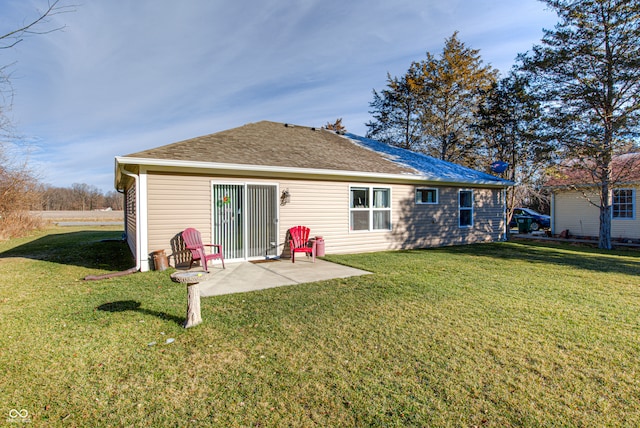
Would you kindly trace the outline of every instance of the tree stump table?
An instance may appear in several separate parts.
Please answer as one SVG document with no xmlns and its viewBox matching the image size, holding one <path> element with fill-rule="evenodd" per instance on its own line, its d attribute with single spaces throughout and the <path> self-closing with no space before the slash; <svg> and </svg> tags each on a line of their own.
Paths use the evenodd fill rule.
<svg viewBox="0 0 640 428">
<path fill-rule="evenodd" d="M 202 322 L 201 313 L 199 283 L 206 280 L 211 275 L 206 272 L 177 272 L 170 275 L 173 281 L 186 284 L 188 293 L 187 310 L 186 320 L 183 325 L 184 328 L 194 327 Z"/>
</svg>

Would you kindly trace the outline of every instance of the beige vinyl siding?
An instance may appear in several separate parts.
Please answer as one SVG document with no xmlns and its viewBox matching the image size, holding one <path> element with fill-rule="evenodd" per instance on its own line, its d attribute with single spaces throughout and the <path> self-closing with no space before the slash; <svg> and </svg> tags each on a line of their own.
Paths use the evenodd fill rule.
<svg viewBox="0 0 640 428">
<path fill-rule="evenodd" d="M 553 215 L 554 227 L 553 234 L 559 234 L 565 230 L 569 230 L 570 234 L 576 236 L 599 236 L 599 209 L 588 201 L 582 193 L 577 191 L 561 191 L 554 194 L 554 210 Z M 587 197 L 596 203 L 599 203 L 599 195 L 595 192 L 587 192 Z"/>
<path fill-rule="evenodd" d="M 209 242 L 211 235 L 211 183 L 254 183 L 277 184 L 280 192 L 288 190 L 290 198 L 288 203 L 279 206 L 279 254 L 288 256 L 286 237 L 288 228 L 298 225 L 305 225 L 311 229 L 311 236 L 323 236 L 327 254 L 353 253 L 396 249 L 450 245 L 499 240 L 503 231 L 503 214 L 501 200 L 502 189 L 474 189 L 474 226 L 470 228 L 458 228 L 458 188 L 439 187 L 439 204 L 421 205 L 415 203 L 415 189 L 424 185 L 392 185 L 364 182 L 237 178 L 203 175 L 194 175 L 148 172 L 148 222 L 149 238 L 148 243 L 150 251 L 165 249 L 168 253 L 172 252 L 170 241 L 186 227 L 195 227 L 202 232 L 203 240 Z M 391 189 L 391 212 L 392 231 L 350 231 L 349 218 L 350 186 L 387 187 Z"/>
<path fill-rule="evenodd" d="M 398 221 L 394 230 L 394 241 L 402 248 L 427 247 L 464 244 L 497 240 L 502 237 L 504 230 L 504 213 L 501 201 L 501 189 L 472 189 L 462 188 L 466 190 L 473 190 L 473 227 L 459 227 L 458 195 L 460 188 L 438 187 L 439 199 L 438 204 L 418 204 L 414 203 L 416 186 L 405 186 L 403 197 L 395 199 L 398 203 L 393 211 L 399 212 L 397 216 Z"/>
<path fill-rule="evenodd" d="M 353 253 L 383 250 L 394 248 L 392 235 L 392 231 L 350 231 L 349 216 L 350 186 L 383 187 L 391 187 L 392 207 L 391 221 L 394 225 L 396 214 L 393 212 L 396 186 L 391 186 L 373 183 L 346 182 L 297 181 L 282 183 L 283 188 L 289 188 L 291 196 L 291 203 L 281 208 L 280 212 L 281 224 L 280 235 L 283 240 L 288 228 L 300 224 L 310 227 L 312 236 L 323 236 L 327 254 Z"/>
<path fill-rule="evenodd" d="M 396 249 L 450 245 L 498 240 L 502 234 L 504 225 L 502 207 L 499 203 L 501 190 L 474 189 L 474 226 L 470 228 L 458 228 L 458 189 L 440 187 L 440 200 L 438 204 L 430 205 L 419 205 L 415 203 L 415 189 L 420 186 L 408 185 L 387 185 L 378 183 L 356 182 L 281 181 L 281 189 L 288 189 L 291 196 L 290 203 L 280 208 L 280 242 L 282 243 L 288 228 L 300 224 L 310 227 L 312 236 L 322 236 L 325 241 L 326 253 L 331 254 L 366 252 Z M 349 218 L 349 190 L 351 186 L 376 187 L 387 187 L 391 188 L 392 208 L 391 219 L 392 231 L 350 231 Z"/>
<path fill-rule="evenodd" d="M 582 192 L 576 191 L 556 191 L 554 195 L 553 216 L 554 226 L 553 233 L 558 234 L 567 229 L 571 235 L 583 237 L 599 237 L 599 208 L 590 203 Z M 611 238 L 616 239 L 640 239 L 640 220 L 638 215 L 639 197 L 640 190 L 639 186 L 621 186 L 621 188 L 635 188 L 635 219 L 611 219 Z M 585 195 L 595 203 L 599 204 L 600 196 L 596 191 L 588 191 Z"/>
<path fill-rule="evenodd" d="M 348 184 L 341 182 L 298 181 L 285 180 L 280 183 L 280 190 L 289 190 L 290 202 L 280 207 L 279 234 L 279 240 L 284 254 L 288 254 L 287 249 L 286 235 L 289 228 L 298 225 L 310 227 L 312 236 L 323 236 L 327 253 L 337 253 L 339 248 L 345 245 L 349 229 L 349 191 Z"/>
<path fill-rule="evenodd" d="M 205 243 L 211 242 L 211 199 L 210 178 L 205 176 L 191 175 L 175 175 L 147 173 L 148 233 L 148 247 L 151 252 L 158 250 L 165 250 L 167 254 L 172 255 L 171 264 L 175 263 L 176 256 L 182 262 L 187 255 L 183 249 L 175 247 L 176 237 L 186 228 L 193 227 L 199 230 Z"/>
</svg>

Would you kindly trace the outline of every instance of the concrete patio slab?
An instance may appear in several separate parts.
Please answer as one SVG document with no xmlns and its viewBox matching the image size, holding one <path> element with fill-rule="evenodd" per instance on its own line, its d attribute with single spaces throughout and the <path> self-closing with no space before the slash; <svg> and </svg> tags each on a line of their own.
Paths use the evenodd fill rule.
<svg viewBox="0 0 640 428">
<path fill-rule="evenodd" d="M 199 284 L 201 296 L 205 297 L 253 291 L 289 285 L 370 274 L 370 272 L 341 265 L 318 259 L 313 263 L 304 259 L 292 264 L 290 260 L 284 259 L 283 260 L 269 261 L 258 263 L 245 262 L 237 263 L 227 263 L 224 270 L 216 263 L 214 268 L 209 268 L 214 277 Z"/>
</svg>

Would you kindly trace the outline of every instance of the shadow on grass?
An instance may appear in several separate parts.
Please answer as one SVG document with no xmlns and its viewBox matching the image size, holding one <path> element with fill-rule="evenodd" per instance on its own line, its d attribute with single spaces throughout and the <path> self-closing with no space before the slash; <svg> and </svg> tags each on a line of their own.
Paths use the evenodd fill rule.
<svg viewBox="0 0 640 428">
<path fill-rule="evenodd" d="M 109 302 L 98 306 L 96 309 L 107 312 L 115 313 L 119 312 L 134 311 L 143 314 L 155 316 L 161 319 L 173 321 L 179 325 L 182 326 L 185 320 L 182 318 L 162 312 L 141 308 L 141 303 L 133 300 L 125 300 L 121 301 Z"/>
<path fill-rule="evenodd" d="M 423 250 L 407 250 L 408 252 L 417 251 L 434 251 L 459 255 L 466 255 L 499 259 L 504 260 L 524 260 L 533 264 L 544 263 L 606 273 L 620 273 L 634 275 L 640 275 L 640 252 L 635 251 L 615 250 L 607 251 L 594 248 L 565 244 L 542 243 L 536 242 L 506 242 L 502 243 L 478 244 L 463 246 L 445 247 Z"/>
<path fill-rule="evenodd" d="M 0 258 L 20 257 L 82 267 L 118 271 L 130 268 L 136 264 L 126 243 L 122 238 L 122 231 L 89 230 L 64 233 L 49 234 L 0 253 Z"/>
</svg>

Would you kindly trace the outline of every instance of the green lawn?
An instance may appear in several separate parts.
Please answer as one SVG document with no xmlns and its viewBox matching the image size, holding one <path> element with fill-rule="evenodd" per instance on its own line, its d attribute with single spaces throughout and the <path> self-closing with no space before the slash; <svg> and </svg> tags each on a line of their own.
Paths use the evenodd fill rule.
<svg viewBox="0 0 640 428">
<path fill-rule="evenodd" d="M 0 243 L 0 422 L 24 422 L 10 411 L 27 409 L 29 426 L 436 426 L 640 426 L 640 252 L 606 252 L 578 247 L 515 243 L 502 243 L 438 249 L 327 257 L 331 260 L 371 271 L 373 275 L 202 299 L 203 324 L 186 330 L 181 327 L 186 311 L 186 288 L 169 280 L 169 271 L 142 273 L 101 281 L 83 281 L 84 276 L 133 267 L 125 246 L 118 242 L 100 242 L 105 238 L 120 238 L 120 232 L 107 229 L 84 231 L 79 228 L 57 228 L 22 239 Z"/>
</svg>

